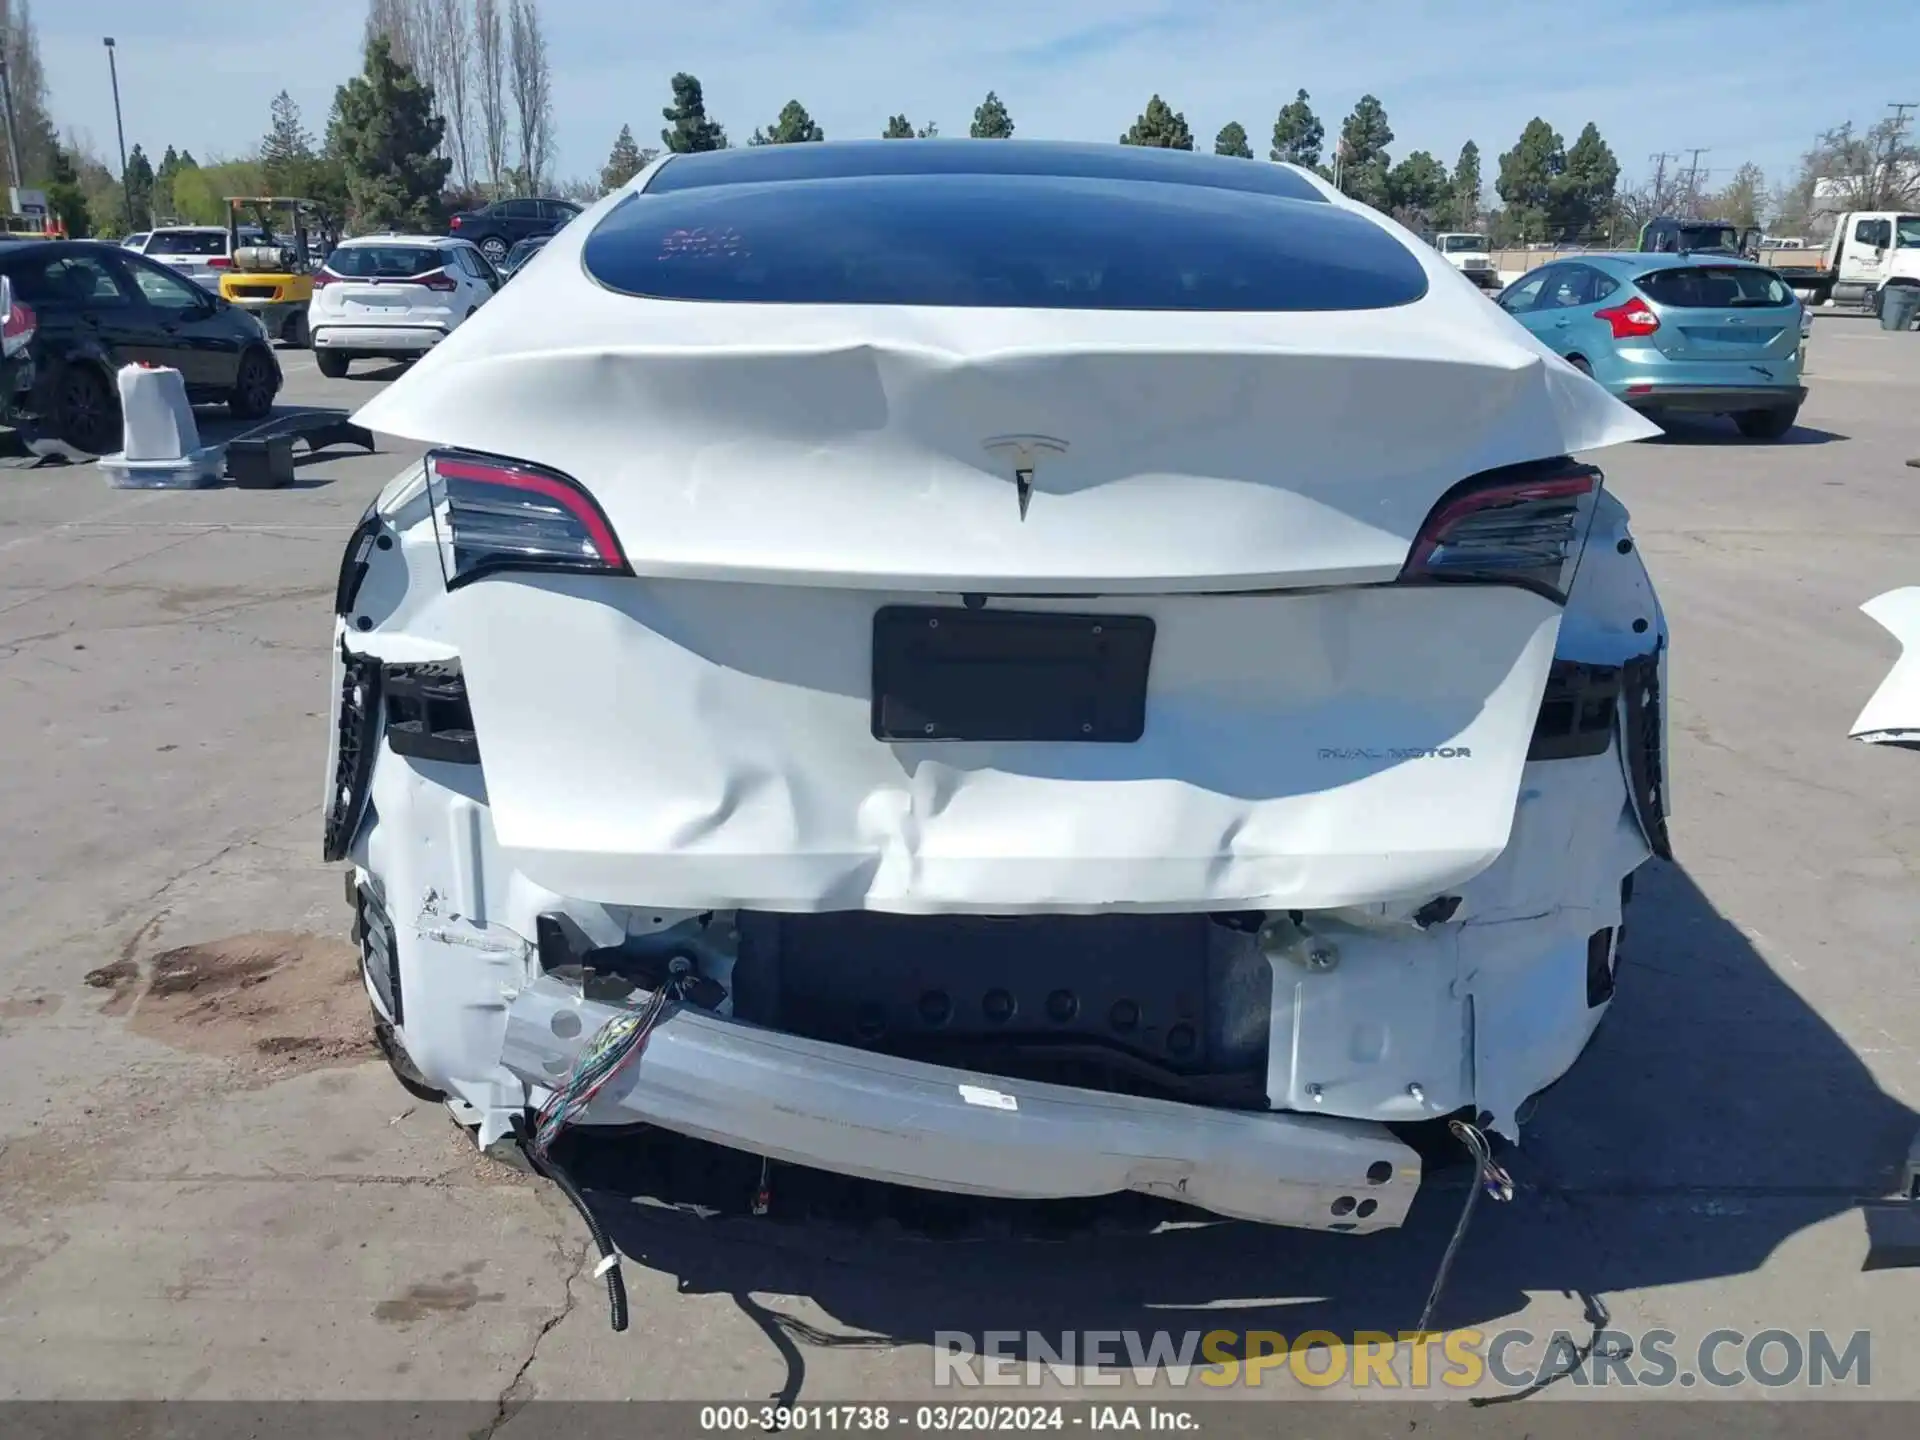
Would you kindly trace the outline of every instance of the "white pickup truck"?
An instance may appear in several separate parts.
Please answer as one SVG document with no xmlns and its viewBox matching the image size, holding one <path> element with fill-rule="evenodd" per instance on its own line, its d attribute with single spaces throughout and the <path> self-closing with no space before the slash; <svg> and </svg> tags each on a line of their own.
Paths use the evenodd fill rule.
<svg viewBox="0 0 1920 1440">
<path fill-rule="evenodd" d="M 1500 280 L 1494 264 L 1488 239 L 1485 235 L 1466 233 L 1441 233 L 1432 237 L 1432 244 L 1454 268 L 1460 271 L 1484 290 L 1500 289 Z"/>
<path fill-rule="evenodd" d="M 1894 211 L 1850 212 L 1840 216 L 1825 251 L 1811 264 L 1793 264 L 1769 257 L 1772 268 L 1793 288 L 1803 293 L 1811 304 L 1860 304 L 1876 315 L 1886 288 L 1891 285 L 1920 285 L 1920 214 Z"/>
</svg>

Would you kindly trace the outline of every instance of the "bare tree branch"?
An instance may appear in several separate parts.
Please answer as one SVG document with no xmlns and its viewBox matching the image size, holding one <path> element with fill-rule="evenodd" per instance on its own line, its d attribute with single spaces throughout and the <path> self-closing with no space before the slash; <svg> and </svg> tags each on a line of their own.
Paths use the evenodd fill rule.
<svg viewBox="0 0 1920 1440">
<path fill-rule="evenodd" d="M 528 190 L 537 192 L 551 162 L 551 78 L 545 38 L 537 7 L 537 0 L 509 0 L 510 77 L 519 146 L 521 177 Z"/>
<path fill-rule="evenodd" d="M 505 90 L 506 57 L 503 30 L 498 0 L 474 0 L 473 42 L 474 46 L 474 83 L 489 185 L 494 192 L 499 191 L 506 163 L 508 120 Z"/>
<path fill-rule="evenodd" d="M 369 0 L 364 37 L 365 43 L 383 35 L 388 38 L 396 61 L 418 70 L 422 48 L 418 10 L 413 0 Z"/>
<path fill-rule="evenodd" d="M 432 0 L 439 12 L 438 34 L 442 50 L 441 63 L 443 89 L 439 91 L 442 112 L 447 120 L 448 143 L 463 189 L 470 191 L 473 185 L 472 103 L 471 88 L 472 56 L 472 36 L 464 0 Z"/>
</svg>

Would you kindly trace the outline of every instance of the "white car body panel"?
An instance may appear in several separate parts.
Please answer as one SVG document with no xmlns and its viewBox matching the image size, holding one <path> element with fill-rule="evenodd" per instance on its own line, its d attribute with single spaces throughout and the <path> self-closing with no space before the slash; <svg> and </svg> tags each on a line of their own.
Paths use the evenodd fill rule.
<svg viewBox="0 0 1920 1440">
<path fill-rule="evenodd" d="M 1920 587 L 1907 587 L 1881 594 L 1861 607 L 1862 611 L 1893 635 L 1903 649 L 1899 658 L 1851 727 L 1850 736 L 1867 743 L 1920 747 Z"/>
<path fill-rule="evenodd" d="M 478 1112 L 486 1141 L 567 1069 L 601 1012 L 540 967 L 537 920 L 558 913 L 597 947 L 702 929 L 722 976 L 749 927 L 862 911 L 916 918 L 1287 913 L 1341 958 L 1323 971 L 1259 957 L 1238 1026 L 1256 1026 L 1269 1106 L 1252 1130 L 1181 1131 L 1189 1108 L 1103 1095 L 1114 1144 L 1072 1151 L 1087 1092 L 922 1065 L 736 1024 L 729 1008 L 664 1023 L 660 1064 L 588 1119 L 646 1120 L 769 1155 L 938 1188 L 1039 1195 L 1143 1189 L 1278 1223 L 1327 1225 L 1327 1201 L 1384 1156 L 1398 1178 L 1344 1228 L 1379 1229 L 1402 1218 L 1419 1160 L 1376 1126 L 1474 1110 L 1511 1135 L 1521 1103 L 1562 1074 L 1587 1044 L 1610 996 L 1625 877 L 1666 845 L 1665 622 L 1617 501 L 1603 493 L 1567 604 L 1512 585 L 1393 585 L 1434 502 L 1465 476 L 1658 434 L 1485 301 L 1442 256 L 1383 218 L 1428 274 L 1428 295 L 1397 310 L 1263 315 L 683 303 L 614 294 L 583 273 L 581 249 L 619 193 L 556 236 L 516 283 L 354 417 L 374 430 L 543 465 L 575 478 L 603 508 L 633 575 L 499 573 L 448 591 L 419 466 L 394 479 L 370 513 L 386 538 L 337 626 L 335 716 L 348 663 L 460 662 L 481 764 L 377 756 L 350 857 L 362 894 L 377 893 L 395 933 L 394 984 L 427 996 L 395 1027 L 416 1065 Z M 1146 734 L 1133 744 L 889 743 L 871 733 L 872 615 L 883 604 L 956 605 L 977 591 L 1002 608 L 1153 618 Z M 1627 670 L 1604 749 L 1542 761 L 1530 749 L 1553 666 Z M 792 1112 L 769 1130 L 747 1073 L 794 1092 Z M 1355 1126 L 1316 1152 L 1287 1127 L 1303 1117 Z M 952 1077 L 1004 1093 L 1006 1113 L 983 1119 Z M 1021 516 L 1008 457 L 1033 459 L 1031 507 Z M 903 1105 L 900 1133 L 855 1143 Z"/>
</svg>

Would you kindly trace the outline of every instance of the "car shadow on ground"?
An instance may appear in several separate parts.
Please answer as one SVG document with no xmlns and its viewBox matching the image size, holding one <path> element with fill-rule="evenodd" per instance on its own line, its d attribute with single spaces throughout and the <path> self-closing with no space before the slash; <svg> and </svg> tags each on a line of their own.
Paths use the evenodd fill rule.
<svg viewBox="0 0 1920 1440">
<path fill-rule="evenodd" d="M 802 1394 L 809 1350 L 935 1345 L 937 1332 L 1018 1332 L 1017 1359 L 1047 1359 L 1026 1349 L 1029 1332 L 1158 1331 L 1396 1332 L 1415 1327 L 1465 1194 L 1465 1170 L 1433 1172 L 1401 1231 L 1353 1238 L 1218 1221 L 1137 1196 L 1042 1204 L 940 1196 L 776 1165 L 768 1217 L 747 1216 L 760 1162 L 693 1141 L 643 1131 L 616 1139 L 565 1139 L 557 1150 L 630 1260 L 675 1278 L 680 1293 L 728 1294 L 763 1330 L 788 1367 L 779 1402 Z M 1511 1205 L 1480 1205 L 1433 1323 L 1449 1329 L 1482 1325 L 1529 1309 L 1529 1295 L 1558 1292 L 1573 1302 L 1522 1325 L 1549 1332 L 1609 1294 L 1752 1272 L 1798 1231 L 1891 1191 L 1920 1116 L 1881 1090 L 1845 1041 L 1794 993 L 1678 866 L 1655 864 L 1640 875 L 1625 937 L 1618 998 L 1585 1058 L 1539 1103 L 1523 1147 L 1505 1156 L 1520 1188 Z M 754 1295 L 807 1296 L 851 1334 L 832 1334 Z"/>
<path fill-rule="evenodd" d="M 1797 425 L 1784 436 L 1772 440 L 1750 439 L 1742 436 L 1730 418 L 1712 416 L 1670 416 L 1659 419 L 1662 433 L 1647 439 L 1644 443 L 1660 445 L 1731 444 L 1769 447 L 1816 445 L 1849 441 L 1850 436 L 1805 425 Z"/>
<path fill-rule="evenodd" d="M 391 361 L 374 363 L 360 361 L 353 364 L 345 379 L 352 382 L 385 383 L 394 381 L 407 372 L 413 361 Z"/>
</svg>

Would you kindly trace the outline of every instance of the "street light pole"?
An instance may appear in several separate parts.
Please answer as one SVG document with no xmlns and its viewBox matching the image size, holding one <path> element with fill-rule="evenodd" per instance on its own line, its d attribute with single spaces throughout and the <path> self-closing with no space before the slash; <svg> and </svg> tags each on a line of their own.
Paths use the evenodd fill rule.
<svg viewBox="0 0 1920 1440">
<path fill-rule="evenodd" d="M 116 48 L 113 37 L 104 37 L 103 44 L 108 54 L 116 119 L 116 127 L 121 164 L 121 176 L 124 204 L 129 232 L 136 226 L 132 197 L 127 185 L 127 157 L 117 76 Z"/>
</svg>

